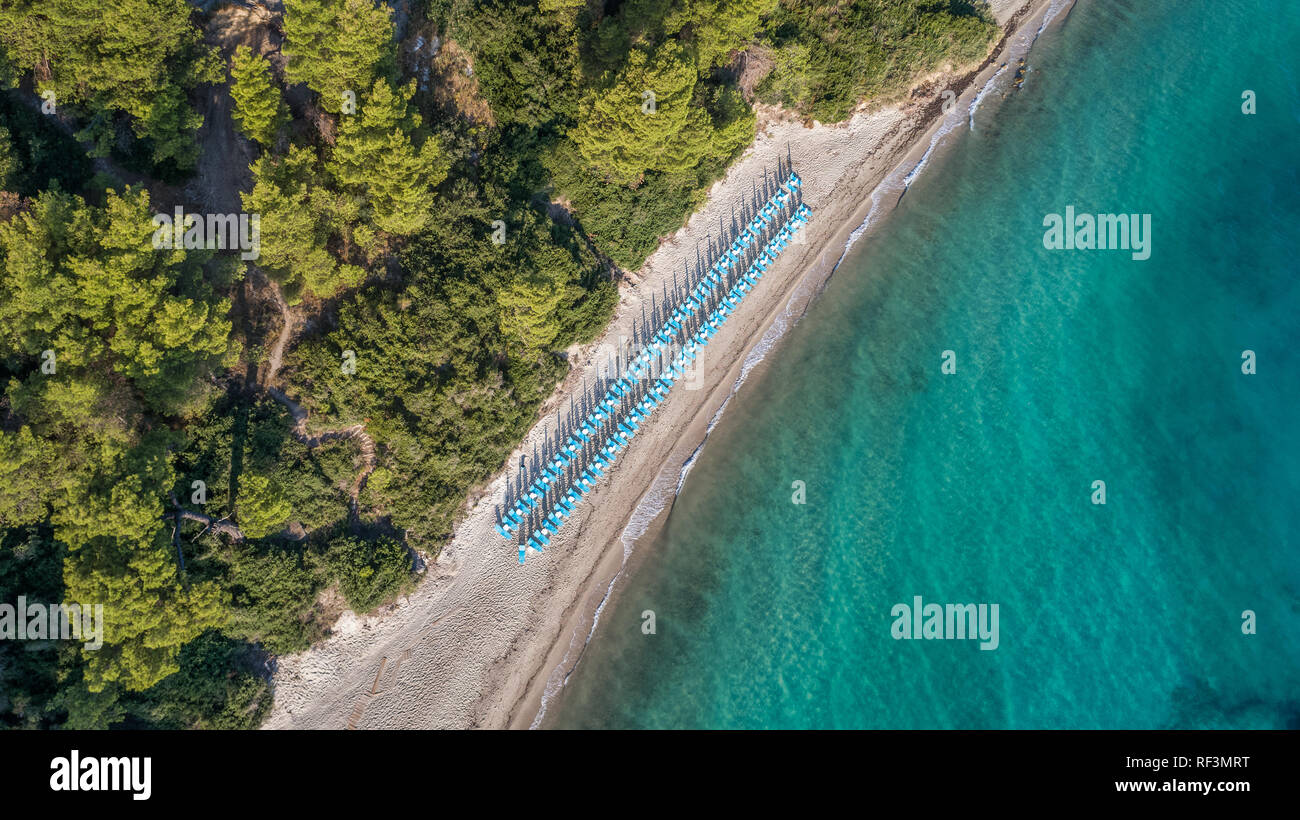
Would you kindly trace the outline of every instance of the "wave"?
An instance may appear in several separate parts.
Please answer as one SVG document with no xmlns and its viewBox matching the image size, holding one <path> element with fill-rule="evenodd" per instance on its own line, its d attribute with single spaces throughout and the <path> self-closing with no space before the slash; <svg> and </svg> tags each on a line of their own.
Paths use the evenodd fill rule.
<svg viewBox="0 0 1300 820">
<path fill-rule="evenodd" d="M 989 79 L 972 101 L 969 107 L 968 114 L 968 126 L 972 132 L 975 130 L 975 123 L 974 116 L 983 99 L 992 88 L 994 82 L 1000 75 L 1006 71 L 1009 63 L 1004 63 Z"/>
<path fill-rule="evenodd" d="M 904 174 L 902 166 L 897 167 L 872 191 L 871 198 L 872 205 L 862 222 L 849 235 L 832 270 L 837 269 L 848 253 L 873 224 L 887 193 L 893 195 L 895 204 L 899 200 L 928 163 L 930 157 L 941 138 L 949 133 L 960 124 L 960 119 L 953 121 L 947 117 L 933 138 L 919 162 Z"/>
<path fill-rule="evenodd" d="M 1043 21 L 1035 34 L 1035 40 L 1055 18 L 1061 11 L 1073 5 L 1074 0 L 1056 0 L 1051 5 L 1045 14 Z"/>
<path fill-rule="evenodd" d="M 704 442 L 701 442 L 683 464 L 680 471 L 679 478 L 674 495 L 680 495 L 682 487 L 694 463 L 704 447 Z M 711 429 L 713 422 L 710 422 L 710 429 Z M 718 416 L 715 414 L 715 421 Z"/>
<path fill-rule="evenodd" d="M 529 728 L 534 729 L 539 728 L 553 699 L 566 687 L 571 676 L 580 663 L 587 647 L 593 638 L 602 613 L 610 598 L 615 585 L 622 576 L 636 540 L 644 533 L 666 504 L 661 491 L 660 480 L 656 481 L 637 506 L 624 529 L 620 539 L 624 546 L 623 564 L 610 581 L 603 597 L 593 615 L 592 621 L 572 668 L 564 672 L 573 652 L 578 630 L 572 633 L 569 646 L 559 664 L 552 670 L 542 694 L 538 711 Z"/>
<path fill-rule="evenodd" d="M 832 268 L 832 273 L 837 269 L 852 248 L 873 224 L 886 195 L 893 195 L 895 204 L 925 168 L 941 139 L 960 126 L 964 120 L 960 115 L 954 115 L 955 109 L 947 113 L 920 160 L 909 170 L 904 172 L 902 164 L 896 167 L 875 187 L 871 194 L 871 206 L 863 220 L 850 234 L 845 243 L 837 260 Z"/>
<path fill-rule="evenodd" d="M 631 515 L 620 537 L 624 550 L 624 564 L 631 555 L 636 541 L 642 537 L 656 518 L 672 501 L 676 496 L 676 489 L 673 485 L 667 470 L 661 470 Z"/>
<path fill-rule="evenodd" d="M 763 362 L 797 320 L 794 307 L 797 301 L 806 296 L 809 283 L 806 278 L 790 296 L 782 312 L 778 314 L 764 334 L 746 356 L 728 395 L 711 418 L 706 428 L 705 437 L 682 465 L 674 495 L 680 495 L 687 476 L 699 456 L 703 451 L 710 435 L 723 416 L 731 400 L 741 388 L 754 368 Z"/>
<path fill-rule="evenodd" d="M 564 667 L 568 660 L 573 647 L 573 643 L 577 636 L 576 629 L 571 638 L 570 644 L 561 663 L 556 666 L 549 677 L 543 691 L 538 712 L 530 725 L 530 729 L 537 729 L 545 717 L 548 707 L 554 696 L 562 690 L 567 680 L 567 676 L 561 674 Z"/>
<path fill-rule="evenodd" d="M 942 139 L 961 125 L 963 120 L 959 117 L 955 117 L 950 114 L 944 119 L 939 128 L 932 137 L 930 143 L 922 157 L 914 167 L 904 178 L 903 182 L 904 192 L 908 189 L 914 181 L 928 164 L 932 155 Z"/>
</svg>

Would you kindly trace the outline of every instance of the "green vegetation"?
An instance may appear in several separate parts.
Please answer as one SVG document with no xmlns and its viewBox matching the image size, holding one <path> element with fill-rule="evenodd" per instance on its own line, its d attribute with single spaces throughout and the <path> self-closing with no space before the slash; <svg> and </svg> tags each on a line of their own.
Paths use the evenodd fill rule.
<svg viewBox="0 0 1300 820">
<path fill-rule="evenodd" d="M 329 556 L 330 569 L 350 607 L 358 612 L 369 612 L 411 586 L 411 560 L 407 549 L 395 539 L 383 537 L 368 541 L 346 536 L 336 540 L 330 545 Z"/>
<path fill-rule="evenodd" d="M 0 642 L 0 726 L 249 728 L 269 712 L 268 656 L 299 651 L 326 635 L 343 606 L 373 612 L 414 587 L 414 551 L 436 556 L 471 490 L 498 471 L 568 367 L 565 349 L 596 337 L 615 309 L 617 268 L 633 269 L 687 217 L 754 134 L 756 116 L 735 75 L 743 51 L 776 68 L 746 87 L 807 117 L 843 119 L 863 96 L 900 92 L 917 73 L 981 57 L 995 32 L 983 12 L 960 0 L 859 0 L 826 4 L 771 0 L 431 0 L 413 9 L 399 49 L 389 6 L 370 0 L 286 0 L 281 55 L 227 46 L 228 78 L 215 48 L 237 7 L 201 12 L 182 0 L 0 0 L 0 527 L 0 600 L 101 603 L 109 615 L 98 651 L 74 641 Z M 198 157 L 197 130 L 208 110 L 206 84 L 229 84 L 235 127 L 258 146 L 241 207 L 260 216 L 259 256 L 248 263 L 229 251 L 153 248 L 154 218 L 229 180 L 192 179 Z M 290 344 L 275 375 L 268 368 L 282 322 L 280 295 L 289 307 Z M 299 402 L 308 419 L 296 425 L 283 396 Z"/>
<path fill-rule="evenodd" d="M 234 593 L 235 608 L 230 633 L 246 640 L 260 644 L 272 653 L 287 653 L 302 650 L 323 633 L 321 625 L 314 620 L 313 603 L 325 579 L 312 555 L 299 551 L 274 548 L 264 552 L 251 551 L 237 556 L 231 565 L 230 576 Z"/>
<path fill-rule="evenodd" d="M 191 7 L 183 0 L 116 0 L 108 5 L 90 0 L 7 0 L 0 8 L 0 47 L 18 72 L 36 72 L 39 90 L 52 92 L 56 106 L 71 108 L 74 115 L 89 119 L 83 135 L 95 144 L 94 154 L 108 156 L 126 125 L 147 146 L 147 154 L 156 168 L 185 170 L 193 168 L 198 152 L 193 137 L 203 118 L 188 103 L 187 93 L 200 84 L 221 81 L 220 60 L 201 43 L 201 34 L 190 22 Z"/>
<path fill-rule="evenodd" d="M 393 28 L 388 7 L 369 0 L 285 0 L 284 29 L 287 42 L 284 51 L 289 59 L 285 74 L 290 82 L 304 84 L 319 95 L 321 105 L 326 111 L 337 114 L 344 110 L 349 97 L 354 103 L 380 72 L 381 64 L 391 59 Z"/>
<path fill-rule="evenodd" d="M 847 117 L 860 99 L 902 92 L 917 74 L 928 73 L 949 62 L 959 65 L 982 58 L 998 32 L 987 9 L 967 0 L 858 0 L 833 6 L 782 0 L 777 11 L 770 17 L 767 44 L 774 54 L 775 67 L 758 89 L 761 100 L 785 104 L 812 119 L 834 123 Z"/>
<path fill-rule="evenodd" d="M 444 218 L 404 250 L 399 261 L 404 274 L 400 287 L 368 287 L 340 304 L 337 330 L 305 341 L 295 353 L 298 393 L 315 414 L 349 424 L 369 419 L 367 428 L 380 444 L 382 459 L 361 497 L 364 505 L 410 533 L 435 543 L 447 535 L 467 488 L 488 478 L 535 420 L 537 408 L 565 368 L 550 351 L 593 335 L 606 321 L 616 296 L 594 256 L 571 230 L 554 224 L 536 210 L 525 206 L 505 217 L 510 240 L 498 249 L 489 241 L 490 226 L 473 217 L 491 195 L 466 188 L 447 207 Z M 546 288 L 555 296 L 526 315 L 503 311 L 498 302 L 520 285 Z M 342 350 L 354 350 L 358 363 L 355 375 L 342 373 L 339 363 Z M 551 339 L 544 349 L 529 345 L 540 338 Z"/>
<path fill-rule="evenodd" d="M 238 508 L 238 522 L 244 535 L 251 538 L 260 539 L 277 532 L 285 524 L 292 513 L 292 509 L 279 486 L 275 485 L 265 476 L 245 473 L 241 480 L 241 490 Z"/>
<path fill-rule="evenodd" d="M 122 196 L 109 190 L 105 207 L 88 206 L 80 197 L 54 192 L 40 195 L 29 209 L 0 226 L 0 334 L 10 352 L 33 363 L 40 357 L 51 361 L 52 374 L 36 369 L 20 381 L 11 381 L 7 394 L 28 419 L 103 431 L 103 411 L 117 391 L 108 376 L 123 378 L 137 387 L 138 410 L 175 411 L 194 393 L 197 378 L 231 360 L 229 307 L 200 269 L 211 253 L 178 249 L 162 252 L 152 249 L 152 214 L 147 193 L 129 188 Z"/>
<path fill-rule="evenodd" d="M 671 41 L 660 46 L 653 55 L 635 49 L 609 89 L 593 92 L 582 104 L 577 125 L 569 132 L 587 169 L 603 175 L 607 182 L 636 188 L 647 172 L 673 173 L 693 169 L 710 153 L 714 137 L 711 119 L 694 101 L 698 68 L 681 46 Z M 739 146 L 721 146 L 724 153 Z"/>
<path fill-rule="evenodd" d="M 0 151 L 0 189 L 24 197 L 34 197 L 44 190 L 56 188 L 66 191 L 77 191 L 87 184 L 92 172 L 91 162 L 73 138 L 59 130 L 46 116 L 20 102 L 16 93 L 11 91 L 0 91 Z"/>
<path fill-rule="evenodd" d="M 346 118 L 341 125 L 329 168 L 339 188 L 365 203 L 360 217 L 380 232 L 399 237 L 411 236 L 424 228 L 434 216 L 430 206 L 435 187 L 446 177 L 447 171 L 438 139 L 425 136 L 418 149 L 412 139 L 422 123 L 419 115 L 409 111 L 408 105 L 415 89 L 414 82 L 395 92 L 385 80 L 376 80 L 357 115 Z"/>
<path fill-rule="evenodd" d="M 259 267 L 277 281 L 284 284 L 289 295 L 296 298 L 302 291 L 319 297 L 330 297 L 340 290 L 359 284 L 366 274 L 363 269 L 330 251 L 330 245 L 344 244 L 343 236 L 347 229 L 346 217 L 356 206 L 328 188 L 317 155 L 310 149 L 294 146 L 283 156 L 264 154 L 253 166 L 254 186 L 251 192 L 242 195 L 242 205 L 248 212 L 261 214 L 262 222 Z"/>
<path fill-rule="evenodd" d="M 254 53 L 246 46 L 241 45 L 236 50 L 231 62 L 230 72 L 231 76 L 230 92 L 235 105 L 233 118 L 243 134 L 266 148 L 273 147 L 278 131 L 289 121 L 288 109 L 281 99 L 280 91 L 273 83 L 269 62 L 262 55 Z"/>
<path fill-rule="evenodd" d="M 128 189 L 121 195 L 108 191 L 106 207 L 89 206 L 77 196 L 53 192 L 40 195 L 30 208 L 0 226 L 0 334 L 7 354 L 5 404 L 24 423 L 0 438 L 0 473 L 9 478 L 0 507 L 8 526 L 50 525 L 53 537 L 67 548 L 62 575 L 69 599 L 100 602 L 118 613 L 106 630 L 103 650 L 85 653 L 85 677 L 91 692 L 115 682 L 130 690 L 145 689 L 175 671 L 178 648 L 223 617 L 219 589 L 211 584 L 182 585 L 159 521 L 171 472 L 167 451 L 176 436 L 153 419 L 179 415 L 202 391 L 202 378 L 234 361 L 226 303 L 201 274 L 205 252 L 153 252 L 151 214 L 147 194 Z"/>
</svg>

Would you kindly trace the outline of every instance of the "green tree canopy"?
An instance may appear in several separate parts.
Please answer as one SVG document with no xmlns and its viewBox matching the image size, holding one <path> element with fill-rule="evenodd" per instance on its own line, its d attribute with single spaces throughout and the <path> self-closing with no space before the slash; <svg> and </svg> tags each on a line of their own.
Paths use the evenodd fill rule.
<svg viewBox="0 0 1300 820">
<path fill-rule="evenodd" d="M 38 197 L 31 209 L 0 225 L 0 339 L 8 350 L 31 359 L 36 379 L 44 377 L 33 365 L 52 357 L 56 375 L 78 377 L 89 371 L 130 380 L 148 407 L 166 411 L 190 392 L 195 378 L 223 365 L 235 351 L 230 341 L 229 302 L 216 296 L 203 274 L 202 263 L 211 257 L 211 251 L 157 250 L 152 246 L 155 232 L 147 191 L 130 189 L 122 194 L 108 192 L 105 208 L 89 206 L 80 197 L 51 192 Z M 63 383 L 74 393 L 61 397 L 49 396 L 50 406 L 68 406 L 99 391 L 93 376 L 76 386 L 46 378 L 41 384 Z"/>
<path fill-rule="evenodd" d="M 343 189 L 364 197 L 369 209 L 364 213 L 380 231 L 397 236 L 409 236 L 421 230 L 431 218 L 433 190 L 447 175 L 447 165 L 437 138 L 426 137 L 417 149 L 414 138 L 421 124 L 419 115 L 410 110 L 408 105 L 414 92 L 414 82 L 396 91 L 384 80 L 377 80 L 357 115 L 346 117 L 341 126 L 329 169 Z"/>
<path fill-rule="evenodd" d="M 68 601 L 105 606 L 104 647 L 84 651 L 86 685 L 95 693 L 116 682 L 131 691 L 148 688 L 175 669 L 179 647 L 221 619 L 218 588 L 208 583 L 182 586 L 162 522 L 164 492 L 174 481 L 169 452 L 178 436 L 151 421 L 159 413 L 178 412 L 207 374 L 223 366 L 237 349 L 229 340 L 228 303 L 216 297 L 201 265 L 212 253 L 155 249 L 148 195 L 130 188 L 120 195 L 109 190 L 104 207 L 87 205 L 81 198 L 57 192 L 41 194 L 29 209 L 0 225 L 0 342 L 11 377 L 5 393 L 10 409 L 21 425 L 15 433 L 0 433 L 0 473 L 10 479 L 0 484 L 0 522 L 7 526 L 48 520 L 56 539 L 69 547 L 62 575 Z"/>
<path fill-rule="evenodd" d="M 255 182 L 252 192 L 240 195 L 246 211 L 261 214 L 261 249 L 257 264 L 279 281 L 287 284 L 291 296 L 304 290 L 321 297 L 328 297 L 347 287 L 359 284 L 365 272 L 355 265 L 340 263 L 328 247 L 331 241 L 340 241 L 347 214 L 347 205 L 328 189 L 319 171 L 317 158 L 309 148 L 292 147 L 283 158 L 264 154 L 252 165 Z"/>
<path fill-rule="evenodd" d="M 710 67 L 723 64 L 732 50 L 743 50 L 754 38 L 760 28 L 762 18 L 775 9 L 778 0 L 688 0 L 678 19 L 691 28 L 698 61 L 701 67 Z"/>
<path fill-rule="evenodd" d="M 271 652 L 286 653 L 303 650 L 319 635 L 320 627 L 312 622 L 310 614 L 321 584 L 313 573 L 304 563 L 302 553 L 275 548 L 263 554 L 250 552 L 238 556 L 232 568 L 231 579 L 234 588 L 236 609 L 232 617 L 232 633 L 259 643 Z"/>
<path fill-rule="evenodd" d="M 371 84 L 382 63 L 391 58 L 393 31 L 390 8 L 384 3 L 377 4 L 372 0 L 285 0 L 284 27 L 286 41 L 282 50 L 289 57 L 285 76 L 291 83 L 303 83 L 318 94 L 326 111 L 337 114 L 343 110 L 344 92 L 351 92 L 358 100 Z"/>
<path fill-rule="evenodd" d="M 671 172 L 694 168 L 712 149 L 714 127 L 706 110 L 695 102 L 697 71 L 694 61 L 678 43 L 669 41 L 652 54 L 642 49 L 634 50 L 610 88 L 590 94 L 582 103 L 578 124 L 569 134 L 588 166 L 613 184 L 636 187 L 647 171 Z"/>
<path fill-rule="evenodd" d="M 466 18 L 460 36 L 467 40 L 475 55 L 475 73 L 483 87 L 498 122 L 516 122 L 535 127 L 558 121 L 570 121 L 575 117 L 583 79 L 579 57 L 582 30 L 572 21 L 574 9 L 549 8 L 545 3 L 537 11 L 506 0 L 479 0 L 474 14 Z M 575 5 L 572 0 L 553 0 L 552 4 Z"/>
<path fill-rule="evenodd" d="M 230 92 L 235 104 L 233 117 L 243 134 L 269 150 L 274 144 L 277 133 L 289 121 L 288 111 L 272 78 L 269 63 L 263 56 L 252 51 L 246 46 L 241 45 L 236 50 L 231 62 L 230 72 L 232 80 Z"/>
<path fill-rule="evenodd" d="M 96 143 L 98 153 L 107 153 L 116 139 L 115 116 L 128 115 L 136 136 L 149 140 L 155 163 L 171 162 L 180 170 L 192 167 L 198 154 L 193 136 L 203 118 L 189 106 L 185 95 L 198 84 L 221 81 L 220 60 L 202 42 L 200 32 L 190 23 L 191 7 L 185 0 L 116 0 L 108 4 L 87 0 L 11 0 L 0 7 L 0 46 L 21 71 L 39 70 L 50 78 L 40 86 L 54 92 L 56 105 L 79 104 L 93 117 L 86 135 Z"/>
<path fill-rule="evenodd" d="M 17 160 L 15 156 L 10 131 L 6 128 L 0 125 L 0 191 L 10 190 L 17 177 L 18 167 Z"/>
<path fill-rule="evenodd" d="M 287 521 L 292 512 L 291 504 L 285 499 L 283 491 L 267 477 L 254 474 L 244 474 L 240 480 L 240 493 L 236 508 L 241 531 L 249 538 L 263 538 L 279 531 Z"/>
<path fill-rule="evenodd" d="M 183 586 L 177 576 L 173 551 L 163 538 L 130 544 L 121 540 L 75 549 L 65 562 L 64 575 L 67 600 L 83 604 L 102 603 L 104 616 L 103 647 L 83 650 L 87 687 L 92 692 L 99 692 L 112 682 L 134 691 L 147 689 L 177 670 L 180 648 L 208 628 L 224 624 L 226 598 L 215 584 L 205 583 Z"/>
<path fill-rule="evenodd" d="M 513 280 L 495 290 L 499 312 L 498 325 L 503 336 L 517 349 L 530 356 L 547 348 L 560 335 L 561 319 L 558 310 L 568 295 L 564 286 L 569 262 L 563 249 L 549 244 L 534 249 L 526 266 L 521 266 Z"/>
<path fill-rule="evenodd" d="M 410 554 L 406 547 L 394 539 L 382 536 L 372 541 L 365 541 L 348 535 L 331 541 L 329 552 L 329 565 L 349 606 L 359 613 L 369 612 L 397 595 L 410 581 L 412 568 Z"/>
</svg>

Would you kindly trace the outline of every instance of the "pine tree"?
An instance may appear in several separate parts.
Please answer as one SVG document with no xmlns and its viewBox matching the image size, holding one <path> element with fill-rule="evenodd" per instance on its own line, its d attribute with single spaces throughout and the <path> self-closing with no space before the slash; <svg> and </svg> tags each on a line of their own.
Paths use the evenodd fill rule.
<svg viewBox="0 0 1300 820">
<path fill-rule="evenodd" d="M 190 22 L 191 6 L 184 0 L 116 0 L 107 4 L 92 0 L 17 0 L 0 11 L 0 44 L 18 71 L 49 70 L 48 89 L 54 91 L 57 105 L 83 105 L 93 125 L 85 134 L 105 153 L 115 140 L 114 117 L 119 114 L 130 115 L 136 136 L 152 141 L 154 162 L 171 162 L 181 169 L 192 167 L 198 153 L 193 136 L 203 119 L 187 104 L 186 93 L 199 84 L 221 81 L 220 60 L 203 42 L 199 30 Z"/>
<path fill-rule="evenodd" d="M 495 291 L 499 310 L 498 326 L 503 336 L 529 355 L 546 349 L 556 338 L 560 329 L 559 306 L 565 299 L 564 277 L 568 261 L 563 250 L 548 243 L 529 249 L 526 258 L 519 267 L 523 269 L 511 283 Z"/>
<path fill-rule="evenodd" d="M 564 295 L 564 290 L 558 284 L 543 278 L 528 278 L 513 283 L 497 292 L 500 315 L 499 326 L 503 335 L 529 353 L 544 349 L 557 335 L 559 326 L 555 312 Z"/>
<path fill-rule="evenodd" d="M 225 363 L 235 350 L 230 343 L 229 301 L 217 298 L 201 270 L 211 251 L 157 250 L 152 246 L 155 233 L 147 191 L 129 189 L 122 195 L 109 191 L 104 208 L 89 206 L 81 198 L 53 191 L 40 196 L 29 210 L 0 225 L 0 338 L 26 356 L 39 357 L 48 349 L 55 352 L 58 376 L 79 377 L 95 370 L 131 381 L 149 407 L 166 411 L 189 392 L 196 377 Z"/>
<path fill-rule="evenodd" d="M 17 159 L 14 157 L 10 131 L 0 124 L 0 191 L 11 190 L 10 186 L 16 182 L 16 177 L 19 170 Z"/>
<path fill-rule="evenodd" d="M 114 682 L 132 691 L 145 690 L 179 669 L 177 660 L 181 647 L 207 629 L 225 624 L 227 597 L 212 581 L 183 586 L 177 575 L 174 552 L 162 535 L 155 539 L 135 543 L 118 539 L 72 550 L 65 562 L 64 577 L 67 601 L 103 604 L 103 645 L 96 649 L 82 648 L 88 691 L 100 692 Z"/>
<path fill-rule="evenodd" d="M 224 622 L 219 588 L 207 582 L 184 587 L 177 575 L 176 552 L 164 534 L 162 498 L 176 478 L 169 459 L 178 437 L 157 416 L 177 411 L 204 377 L 228 362 L 236 349 L 229 340 L 228 303 L 216 297 L 202 270 L 211 253 L 155 249 L 148 193 L 130 189 L 120 194 L 109 190 L 103 208 L 66 193 L 48 192 L 36 198 L 31 208 L 0 225 L 0 341 L 12 354 L 12 377 L 4 391 L 9 410 L 22 424 L 16 433 L 0 433 L 0 517 L 5 525 L 48 521 L 55 539 L 68 546 L 63 572 L 67 601 L 104 606 L 104 646 L 82 651 L 87 690 L 98 694 L 115 683 L 133 691 L 147 688 L 175 670 L 179 648 L 207 628 Z M 101 697 L 76 720 L 90 725 L 112 718 L 111 702 Z M 54 353 L 51 371 L 40 367 L 45 350 Z"/>
<path fill-rule="evenodd" d="M 14 433 L 0 432 L 0 526 L 9 527 L 39 523 L 48 517 L 48 504 L 53 501 L 54 489 L 49 477 L 54 475 L 58 461 L 54 443 L 35 435 L 29 426 L 24 426 Z"/>
<path fill-rule="evenodd" d="M 652 56 L 639 49 L 633 52 L 611 88 L 590 95 L 582 104 L 577 126 L 569 134 L 589 167 L 614 184 L 636 187 L 646 171 L 674 172 L 695 168 L 711 149 L 713 125 L 705 109 L 693 103 L 697 78 L 697 67 L 680 45 L 670 40 Z"/>
<path fill-rule="evenodd" d="M 272 78 L 269 63 L 263 56 L 252 51 L 246 46 L 241 45 L 236 50 L 231 63 L 230 71 L 232 79 L 230 92 L 235 104 L 233 118 L 245 136 L 257 142 L 266 150 L 270 149 L 280 128 L 288 122 L 288 111 Z"/>
<path fill-rule="evenodd" d="M 373 0 L 285 0 L 284 27 L 286 39 L 283 50 L 289 59 L 285 73 L 289 82 L 305 84 L 319 95 L 324 110 L 337 114 L 343 110 L 344 94 L 350 91 L 357 99 L 369 87 L 382 62 L 391 56 L 394 27 L 390 18 L 391 9 L 381 2 L 377 7 Z"/>
<path fill-rule="evenodd" d="M 285 499 L 282 490 L 263 475 L 246 474 L 240 477 L 240 492 L 237 508 L 237 515 L 241 530 L 247 537 L 255 539 L 265 537 L 278 531 L 285 524 L 292 512 L 291 504 Z"/>
<path fill-rule="evenodd" d="M 120 702 L 121 689 L 115 686 L 108 686 L 96 691 L 90 691 L 83 680 L 74 685 L 66 686 L 58 691 L 49 706 L 67 711 L 67 717 L 61 728 L 73 730 L 106 730 L 111 728 L 125 717 L 125 709 Z"/>
<path fill-rule="evenodd" d="M 693 0 L 687 4 L 687 14 L 693 36 L 697 59 L 700 67 L 712 67 L 725 63 L 731 51 L 744 49 L 758 32 L 762 17 L 775 9 L 777 5 L 776 0 Z"/>
<path fill-rule="evenodd" d="M 412 140 L 421 123 L 419 115 L 409 111 L 409 102 L 414 92 L 414 82 L 396 92 L 385 80 L 377 80 L 356 116 L 346 118 L 341 126 L 329 169 L 343 189 L 365 196 L 369 208 L 369 215 L 376 228 L 388 234 L 405 237 L 419 232 L 431 219 L 433 190 L 447 175 L 447 166 L 437 139 L 428 136 L 418 149 Z"/>
<path fill-rule="evenodd" d="M 587 0 L 539 0 L 539 11 L 545 12 L 567 11 L 571 13 L 585 6 Z"/>
<path fill-rule="evenodd" d="M 347 216 L 338 200 L 322 183 L 314 154 L 307 148 L 292 147 L 284 157 L 263 156 L 253 164 L 255 183 L 252 192 L 240 196 L 247 211 L 261 214 L 261 248 L 257 264 L 279 282 L 285 283 L 291 297 L 304 290 L 324 299 L 361 282 L 365 271 L 354 265 L 340 264 L 326 245 L 340 233 L 339 227 Z"/>
</svg>

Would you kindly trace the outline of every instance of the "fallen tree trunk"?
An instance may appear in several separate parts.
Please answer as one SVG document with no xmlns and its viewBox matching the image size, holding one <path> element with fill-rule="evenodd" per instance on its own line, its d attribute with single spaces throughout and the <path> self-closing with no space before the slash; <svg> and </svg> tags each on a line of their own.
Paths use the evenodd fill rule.
<svg viewBox="0 0 1300 820">
<path fill-rule="evenodd" d="M 226 534 L 236 543 L 242 542 L 244 538 L 242 531 L 233 523 L 224 519 L 218 520 L 204 514 L 187 510 L 180 505 L 173 493 L 169 494 L 175 514 L 178 518 L 197 522 L 205 525 L 205 529 L 210 528 L 217 532 Z"/>
</svg>

